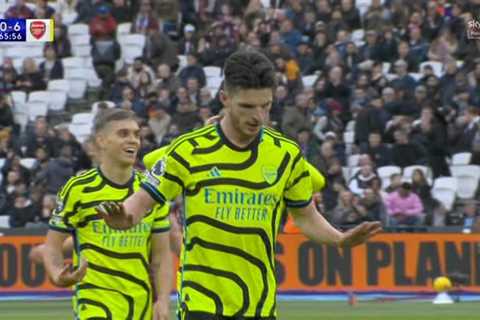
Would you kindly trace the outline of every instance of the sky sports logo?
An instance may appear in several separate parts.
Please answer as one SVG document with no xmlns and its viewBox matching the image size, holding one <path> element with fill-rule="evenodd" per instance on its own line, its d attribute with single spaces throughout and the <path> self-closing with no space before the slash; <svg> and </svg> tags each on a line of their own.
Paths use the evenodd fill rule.
<svg viewBox="0 0 480 320">
<path fill-rule="evenodd" d="M 467 35 L 468 39 L 475 40 L 476 40 L 480 39 L 480 21 L 478 20 L 470 20 L 467 25 Z"/>
</svg>

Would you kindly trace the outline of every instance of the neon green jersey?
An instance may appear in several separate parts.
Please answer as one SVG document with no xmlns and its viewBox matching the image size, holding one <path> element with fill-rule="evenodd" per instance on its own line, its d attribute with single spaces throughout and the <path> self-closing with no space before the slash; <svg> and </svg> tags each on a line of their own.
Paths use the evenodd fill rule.
<svg viewBox="0 0 480 320">
<path fill-rule="evenodd" d="M 181 136 L 171 143 L 164 158 L 156 162 L 142 186 L 159 203 L 174 199 L 179 193 L 184 195 L 185 214 L 184 241 L 181 257 L 181 271 L 178 278 L 179 302 L 181 318 L 193 318 L 203 315 L 219 315 L 235 317 L 272 317 L 276 315 L 276 289 L 274 247 L 282 211 L 286 205 L 292 207 L 305 207 L 311 202 L 312 186 L 308 168 L 299 148 L 296 144 L 272 129 L 264 128 L 257 138 L 246 148 L 238 148 L 227 140 L 219 125 L 211 125 Z"/>
<path fill-rule="evenodd" d="M 105 201 L 122 201 L 139 188 L 143 175 L 138 172 L 133 172 L 131 180 L 126 185 L 119 185 L 112 182 L 103 176 L 99 169 L 92 169 L 82 174 L 71 178 L 59 193 L 57 199 L 57 207 L 49 223 L 51 229 L 72 234 L 74 239 L 74 265 L 78 264 L 79 256 L 84 257 L 88 262 L 88 268 L 85 278 L 75 286 L 75 293 L 73 301 L 76 319 L 152 319 L 152 289 L 149 276 L 149 260 L 151 248 L 150 242 L 152 233 L 169 231 L 170 223 L 168 216 L 168 208 L 158 205 L 137 225 L 129 230 L 121 231 L 110 229 L 96 213 L 95 206 Z"/>
</svg>

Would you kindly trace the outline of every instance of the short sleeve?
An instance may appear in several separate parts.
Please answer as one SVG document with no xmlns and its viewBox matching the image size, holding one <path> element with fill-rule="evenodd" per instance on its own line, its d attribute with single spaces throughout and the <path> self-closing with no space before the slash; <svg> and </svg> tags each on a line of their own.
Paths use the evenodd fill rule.
<svg viewBox="0 0 480 320">
<path fill-rule="evenodd" d="M 171 223 L 169 218 L 169 214 L 170 206 L 167 202 L 165 205 L 156 205 L 153 209 L 154 218 L 152 228 L 152 233 L 160 233 L 169 231 L 171 227 Z"/>
<path fill-rule="evenodd" d="M 180 157 L 175 153 L 169 154 L 156 161 L 152 168 L 148 170 L 141 185 L 143 189 L 147 191 L 153 199 L 155 199 L 158 203 L 163 204 L 174 199 L 183 192 L 186 178 L 188 174 L 185 169 L 176 158 Z"/>
<path fill-rule="evenodd" d="M 307 163 L 303 156 L 299 153 L 294 159 L 292 165 L 292 169 L 290 175 L 286 184 L 286 188 L 284 192 L 284 198 L 285 202 L 288 207 L 296 208 L 300 208 L 305 207 L 310 204 L 312 197 L 312 183 Z"/>
<path fill-rule="evenodd" d="M 70 187 L 68 181 L 62 190 L 57 194 L 56 203 L 56 208 L 53 210 L 52 215 L 49 221 L 49 228 L 57 231 L 69 233 L 73 232 L 77 225 L 79 218 L 75 204 L 77 196 L 74 189 Z"/>
</svg>

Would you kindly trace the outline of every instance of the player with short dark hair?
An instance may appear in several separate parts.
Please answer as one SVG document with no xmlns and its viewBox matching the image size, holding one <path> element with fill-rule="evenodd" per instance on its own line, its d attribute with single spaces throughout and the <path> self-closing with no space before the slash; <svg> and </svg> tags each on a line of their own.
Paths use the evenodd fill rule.
<svg viewBox="0 0 480 320">
<path fill-rule="evenodd" d="M 168 206 L 155 205 L 142 218 L 137 225 L 127 230 L 119 232 L 108 227 L 95 211 L 95 206 L 105 201 L 122 201 L 139 189 L 144 176 L 133 169 L 140 146 L 140 129 L 133 112 L 121 109 L 109 109 L 98 112 L 94 124 L 94 133 L 100 159 L 100 167 L 89 170 L 70 179 L 58 194 L 57 207 L 49 223 L 50 229 L 48 233 L 43 257 L 48 274 L 56 285 L 64 287 L 74 286 L 74 296 L 73 300 L 75 319 L 148 319 L 163 320 L 168 319 L 172 261 L 169 245 L 169 234 Z M 71 234 L 74 241 L 74 271 L 70 271 L 70 266 L 65 266 L 62 245 Z M 150 279 L 149 273 L 152 272 L 153 282 L 158 298 L 152 309 L 154 295 Z"/>
<path fill-rule="evenodd" d="M 317 243 L 327 243 L 340 246 L 357 245 L 380 231 L 380 223 L 365 223 L 344 233 L 336 230 L 317 211 L 312 202 L 312 184 L 306 162 L 298 145 L 278 132 L 266 126 L 272 103 L 275 80 L 273 64 L 262 54 L 253 50 L 242 50 L 231 55 L 224 64 L 225 85 L 220 94 L 220 99 L 224 106 L 224 115 L 220 122 L 182 135 L 172 142 L 164 157 L 157 161 L 140 190 L 130 197 L 122 204 L 107 202 L 98 207 L 98 211 L 112 228 L 124 229 L 136 224 L 155 203 L 164 203 L 183 193 L 185 211 L 184 236 L 178 280 L 178 314 L 180 319 L 254 319 L 263 320 L 276 318 L 275 244 L 283 209 L 287 206 L 297 225 L 303 233 Z"/>
</svg>

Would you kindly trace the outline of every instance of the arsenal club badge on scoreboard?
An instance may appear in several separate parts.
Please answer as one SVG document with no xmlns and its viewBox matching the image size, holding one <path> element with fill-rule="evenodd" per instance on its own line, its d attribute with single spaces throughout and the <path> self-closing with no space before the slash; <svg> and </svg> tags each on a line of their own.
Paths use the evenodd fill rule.
<svg viewBox="0 0 480 320">
<path fill-rule="evenodd" d="M 27 42 L 52 42 L 54 39 L 54 19 L 27 19 L 26 31 L 27 33 Z"/>
</svg>

